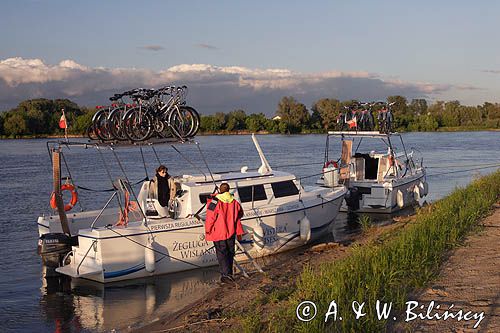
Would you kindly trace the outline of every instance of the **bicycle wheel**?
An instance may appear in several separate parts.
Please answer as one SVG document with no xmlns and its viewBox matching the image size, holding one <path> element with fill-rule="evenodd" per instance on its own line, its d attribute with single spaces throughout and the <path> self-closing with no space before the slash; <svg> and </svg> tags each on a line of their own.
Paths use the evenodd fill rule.
<svg viewBox="0 0 500 333">
<path fill-rule="evenodd" d="M 185 139 L 189 137 L 190 133 L 192 133 L 195 127 L 195 121 L 194 116 L 187 107 L 181 106 L 182 107 L 175 106 L 169 114 L 168 118 L 168 122 L 174 134 L 181 139 Z"/>
<path fill-rule="evenodd" d="M 105 141 L 109 141 L 115 139 L 112 135 L 109 130 L 108 121 L 107 123 L 108 110 L 99 110 L 94 116 L 93 122 L 94 132 L 95 134 L 100 140 Z"/>
<path fill-rule="evenodd" d="M 143 141 L 149 139 L 153 133 L 152 120 L 149 114 L 137 107 L 129 110 L 125 115 L 123 121 L 125 134 L 130 140 L 135 141 Z"/>
<path fill-rule="evenodd" d="M 198 133 L 200 126 L 201 121 L 200 118 L 199 114 L 193 107 L 187 106 L 183 106 L 186 108 L 187 108 L 194 120 L 194 126 L 192 130 L 188 135 L 189 137 L 193 137 Z"/>
<path fill-rule="evenodd" d="M 157 129 L 155 129 L 155 131 L 160 138 L 172 138 L 174 135 L 168 121 L 164 120 L 162 116 L 162 118 L 158 118 L 155 120 L 161 123 L 161 128 L 159 125 L 154 127 L 157 127 Z"/>
<path fill-rule="evenodd" d="M 87 127 L 86 134 L 87 137 L 91 140 L 97 140 L 99 139 L 95 133 L 93 124 L 91 124 L 91 125 Z"/>
<path fill-rule="evenodd" d="M 124 109 L 120 107 L 113 109 L 108 116 L 107 122 L 108 120 L 109 129 L 113 137 L 119 140 L 123 141 L 128 139 L 124 131 L 122 121 L 122 117 Z"/>
</svg>

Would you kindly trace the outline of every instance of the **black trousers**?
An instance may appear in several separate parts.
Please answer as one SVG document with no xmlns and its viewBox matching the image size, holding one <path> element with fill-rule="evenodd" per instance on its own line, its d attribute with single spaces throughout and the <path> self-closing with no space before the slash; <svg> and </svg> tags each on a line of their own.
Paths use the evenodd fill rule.
<svg viewBox="0 0 500 333">
<path fill-rule="evenodd" d="M 235 253 L 235 234 L 232 237 L 226 240 L 218 241 L 214 241 L 214 244 L 221 274 L 223 276 L 232 276 L 233 272 L 233 264 Z"/>
</svg>

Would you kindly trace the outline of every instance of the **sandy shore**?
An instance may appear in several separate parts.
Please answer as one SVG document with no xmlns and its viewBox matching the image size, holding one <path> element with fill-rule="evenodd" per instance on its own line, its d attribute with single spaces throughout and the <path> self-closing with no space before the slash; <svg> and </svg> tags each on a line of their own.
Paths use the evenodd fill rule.
<svg viewBox="0 0 500 333">
<path fill-rule="evenodd" d="M 484 312 L 484 318 L 477 329 L 472 328 L 478 320 L 432 320 L 416 319 L 408 323 L 403 322 L 404 316 L 387 330 L 393 332 L 500 332 L 500 214 L 500 205 L 496 205 L 494 212 L 480 223 L 482 230 L 473 232 L 467 239 L 464 245 L 450 252 L 437 278 L 429 287 L 408 299 L 427 305 L 432 301 L 441 307 L 441 314 L 453 303 L 456 310 L 470 311 L 477 314 Z M 136 332 L 208 332 L 228 330 L 238 330 L 241 318 L 236 314 L 241 313 L 262 294 L 268 295 L 275 290 L 294 289 L 295 279 L 307 264 L 313 267 L 325 261 L 334 261 L 348 256 L 353 244 L 363 245 L 384 236 L 385 232 L 404 227 L 413 218 L 400 218 L 396 223 L 381 227 L 375 227 L 365 234 L 353 235 L 339 243 L 331 242 L 293 250 L 277 259 L 262 258 L 258 261 L 264 268 L 265 274 L 253 273 L 249 279 L 239 277 L 235 285 L 218 287 L 201 300 L 182 309 L 176 313 L 141 328 Z M 265 314 L 274 307 L 272 303 L 260 305 L 260 312 L 265 320 Z"/>
<path fill-rule="evenodd" d="M 242 319 L 238 314 L 226 319 L 227 314 L 243 312 L 248 309 L 248 305 L 255 301 L 259 296 L 268 295 L 275 291 L 286 289 L 294 290 L 295 286 L 295 279 L 302 271 L 305 265 L 316 266 L 326 261 L 333 261 L 343 258 L 349 254 L 354 244 L 362 245 L 376 239 L 387 231 L 403 227 L 409 222 L 409 218 L 400 217 L 397 223 L 374 227 L 367 233 L 347 236 L 338 242 L 329 241 L 313 245 L 309 245 L 283 253 L 277 256 L 267 257 L 256 259 L 263 268 L 266 274 L 256 273 L 251 274 L 249 279 L 239 276 L 236 280 L 236 284 L 221 286 L 212 291 L 199 301 L 175 313 L 139 329 L 135 332 L 210 332 L 228 330 L 237 330 Z M 259 305 L 261 313 L 271 313 L 274 303 Z"/>
<path fill-rule="evenodd" d="M 449 312 L 456 314 L 459 310 L 463 310 L 464 317 L 459 321 L 450 317 L 446 320 L 426 319 L 416 319 L 404 325 L 398 324 L 393 331 L 405 332 L 500 332 L 500 205 L 497 204 L 494 213 L 483 220 L 480 224 L 484 228 L 480 231 L 472 233 L 466 240 L 464 245 L 452 251 L 443 266 L 436 280 L 427 288 L 412 298 L 420 304 L 424 304 L 426 311 L 429 304 L 434 300 L 435 307 L 440 304 L 440 309 L 431 312 L 431 317 L 435 312 L 441 315 L 453 305 Z M 485 314 L 475 330 L 474 325 L 478 322 L 480 313 Z M 465 313 L 470 311 L 469 319 L 476 313 L 476 317 L 466 321 Z"/>
</svg>

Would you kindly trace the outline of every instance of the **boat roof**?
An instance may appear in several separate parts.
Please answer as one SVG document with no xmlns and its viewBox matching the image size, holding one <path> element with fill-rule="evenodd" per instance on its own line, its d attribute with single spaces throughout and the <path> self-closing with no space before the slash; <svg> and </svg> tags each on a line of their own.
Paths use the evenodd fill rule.
<svg viewBox="0 0 500 333">
<path fill-rule="evenodd" d="M 328 136 L 338 136 L 342 137 L 347 136 L 355 137 L 370 138 L 386 138 L 392 136 L 396 136 L 400 137 L 401 135 L 402 134 L 396 132 L 392 133 L 381 133 L 377 131 L 328 131 Z"/>
<path fill-rule="evenodd" d="M 208 175 L 183 175 L 179 180 L 183 183 L 188 186 L 192 186 L 210 184 L 214 182 L 222 182 L 239 181 L 274 178 L 295 179 L 294 175 L 290 173 L 282 171 L 274 171 L 262 174 L 256 171 L 242 172 L 214 173 L 213 175 L 213 179 Z"/>
</svg>

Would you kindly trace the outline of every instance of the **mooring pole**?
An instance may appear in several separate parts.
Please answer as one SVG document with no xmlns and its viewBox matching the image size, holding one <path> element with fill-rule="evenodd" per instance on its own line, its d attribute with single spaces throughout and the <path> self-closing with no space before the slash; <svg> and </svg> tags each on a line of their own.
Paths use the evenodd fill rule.
<svg viewBox="0 0 500 333">
<path fill-rule="evenodd" d="M 62 229 L 65 234 L 71 236 L 70 229 L 69 229 L 67 217 L 64 208 L 64 204 L 62 199 L 61 188 L 61 164 L 60 151 L 57 149 L 53 149 L 52 153 L 53 167 L 53 195 L 54 195 Z"/>
</svg>

